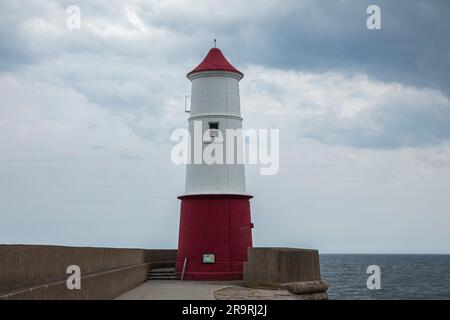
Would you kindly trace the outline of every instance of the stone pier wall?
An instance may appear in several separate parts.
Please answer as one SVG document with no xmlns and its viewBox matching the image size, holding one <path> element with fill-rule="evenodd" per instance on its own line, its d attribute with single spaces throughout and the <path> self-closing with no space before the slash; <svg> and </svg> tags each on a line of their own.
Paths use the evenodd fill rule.
<svg viewBox="0 0 450 320">
<path fill-rule="evenodd" d="M 111 299 L 137 286 L 146 281 L 149 268 L 174 266 L 176 258 L 176 250 L 115 249 L 111 248 L 72 247 L 37 245 L 0 245 L 0 299 Z M 66 281 L 69 276 L 66 272 L 68 265 L 78 265 L 81 270 L 81 290 L 69 290 L 66 285 Z"/>
<path fill-rule="evenodd" d="M 282 283 L 321 280 L 320 269 L 319 254 L 318 250 L 290 248 L 266 248 L 254 247 L 248 249 L 248 258 L 247 262 L 244 266 L 244 284 L 250 287 L 279 287 Z"/>
</svg>

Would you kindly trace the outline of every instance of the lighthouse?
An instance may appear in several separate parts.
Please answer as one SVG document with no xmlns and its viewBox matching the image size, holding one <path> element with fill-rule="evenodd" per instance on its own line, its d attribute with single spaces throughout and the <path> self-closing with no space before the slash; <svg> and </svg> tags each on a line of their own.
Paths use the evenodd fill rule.
<svg viewBox="0 0 450 320">
<path fill-rule="evenodd" d="M 176 269 L 186 280 L 238 280 L 243 278 L 243 265 L 247 260 L 247 249 L 252 246 L 252 227 L 249 200 L 253 197 L 246 192 L 244 163 L 225 160 L 221 162 L 211 163 L 189 161 L 186 167 L 185 193 L 178 197 L 181 201 L 179 235 Z M 231 141 L 226 135 L 227 129 L 237 131 L 242 128 L 242 121 L 240 105 L 239 84 L 244 74 L 230 64 L 219 48 L 214 47 L 208 53 L 201 63 L 186 75 L 191 82 L 191 105 L 188 121 L 189 132 L 191 137 L 190 160 L 198 150 L 194 150 L 194 144 L 202 152 L 207 148 L 224 146 Z M 233 150 L 241 153 L 242 144 L 236 143 Z M 199 129 L 202 134 L 200 139 L 195 138 Z"/>
</svg>

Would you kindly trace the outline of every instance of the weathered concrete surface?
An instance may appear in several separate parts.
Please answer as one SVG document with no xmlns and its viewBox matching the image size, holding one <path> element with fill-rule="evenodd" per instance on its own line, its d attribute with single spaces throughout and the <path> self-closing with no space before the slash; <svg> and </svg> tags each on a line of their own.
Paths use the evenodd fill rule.
<svg viewBox="0 0 450 320">
<path fill-rule="evenodd" d="M 146 281 L 148 269 L 175 263 L 176 255 L 176 250 L 157 250 L 73 247 L 28 245 L 0 245 L 0 299 L 110 299 Z M 81 290 L 68 290 L 65 282 L 68 276 L 65 271 L 69 265 L 78 265 L 81 270 Z"/>
<path fill-rule="evenodd" d="M 278 287 L 283 283 L 316 280 L 321 280 L 320 271 L 319 252 L 315 250 L 288 248 L 262 248 L 254 247 L 248 249 L 248 260 L 244 267 L 244 285 L 251 287 Z"/>
<path fill-rule="evenodd" d="M 123 300 L 214 300 L 214 292 L 220 289 L 243 283 L 240 281 L 192 281 L 170 280 L 151 280 L 130 291 L 121 295 L 116 299 Z"/>
<path fill-rule="evenodd" d="M 304 294 L 300 295 L 293 294 L 286 290 L 280 289 L 267 289 L 252 288 L 240 286 L 231 286 L 219 290 L 215 292 L 215 298 L 218 300 L 327 300 L 327 295 L 325 292 L 319 293 Z"/>
<path fill-rule="evenodd" d="M 328 298 L 326 292 L 297 295 L 290 292 L 282 289 L 263 289 L 243 287 L 241 281 L 192 281 L 170 280 L 151 280 L 130 291 L 123 294 L 115 299 L 121 300 L 211 300 L 215 299 L 220 300 L 323 300 Z"/>
</svg>

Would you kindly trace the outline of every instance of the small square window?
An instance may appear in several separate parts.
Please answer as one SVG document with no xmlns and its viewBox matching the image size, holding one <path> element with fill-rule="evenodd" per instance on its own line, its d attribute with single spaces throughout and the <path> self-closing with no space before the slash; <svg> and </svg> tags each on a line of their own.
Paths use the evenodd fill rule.
<svg viewBox="0 0 450 320">
<path fill-rule="evenodd" d="M 209 122 L 209 129 L 212 130 L 218 130 L 219 128 L 219 122 Z"/>
</svg>

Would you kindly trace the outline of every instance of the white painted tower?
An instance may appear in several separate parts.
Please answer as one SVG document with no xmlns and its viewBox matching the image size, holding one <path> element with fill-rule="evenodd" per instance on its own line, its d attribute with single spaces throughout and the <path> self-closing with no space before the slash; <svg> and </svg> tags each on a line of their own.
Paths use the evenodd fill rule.
<svg viewBox="0 0 450 320">
<path fill-rule="evenodd" d="M 226 143 L 226 129 L 242 129 L 242 120 L 240 108 L 239 89 L 239 81 L 244 77 L 241 73 L 224 70 L 213 70 L 215 71 L 190 72 L 187 77 L 192 81 L 191 106 L 189 121 L 189 130 L 192 138 L 194 135 L 194 122 L 201 122 L 203 135 L 208 128 L 210 132 L 209 137 L 203 141 L 203 151 L 210 143 L 219 144 L 219 148 L 224 147 Z M 188 164 L 186 170 L 186 185 L 185 190 L 186 194 L 246 194 L 245 185 L 245 175 L 244 164 L 226 164 L 226 153 L 224 149 L 222 160 L 224 164 Z M 222 139 L 217 138 L 216 130 L 221 131 Z M 234 154 L 236 155 L 238 146 L 235 140 Z M 194 155 L 194 145 L 191 145 L 191 155 Z"/>
</svg>

